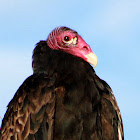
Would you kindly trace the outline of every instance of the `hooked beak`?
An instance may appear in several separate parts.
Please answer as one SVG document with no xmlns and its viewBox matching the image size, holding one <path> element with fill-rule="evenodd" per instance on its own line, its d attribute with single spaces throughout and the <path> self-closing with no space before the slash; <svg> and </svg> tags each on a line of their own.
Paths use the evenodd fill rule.
<svg viewBox="0 0 140 140">
<path fill-rule="evenodd" d="M 97 56 L 92 52 L 88 53 L 90 54 L 85 55 L 86 57 L 88 62 L 93 65 L 94 68 L 97 66 L 98 60 Z"/>
</svg>

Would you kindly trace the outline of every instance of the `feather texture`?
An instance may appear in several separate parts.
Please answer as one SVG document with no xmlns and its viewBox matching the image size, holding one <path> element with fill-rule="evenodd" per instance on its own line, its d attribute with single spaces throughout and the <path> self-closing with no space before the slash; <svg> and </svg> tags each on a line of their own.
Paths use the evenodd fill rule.
<svg viewBox="0 0 140 140">
<path fill-rule="evenodd" d="M 6 113 L 3 120 L 1 132 L 1 140 L 25 140 L 32 139 L 39 140 L 37 139 L 45 140 L 46 138 L 51 139 L 52 135 L 50 132 L 52 132 L 54 119 L 53 118 L 55 107 L 55 96 L 54 92 L 55 92 L 54 84 L 54 80 L 52 78 L 48 78 L 45 74 L 38 75 L 34 75 L 30 76 L 21 86 L 15 95 L 12 101 L 9 103 L 7 112 Z M 44 126 L 45 123 L 50 127 L 46 128 L 46 126 Z M 39 135 L 42 133 L 44 135 Z"/>
</svg>

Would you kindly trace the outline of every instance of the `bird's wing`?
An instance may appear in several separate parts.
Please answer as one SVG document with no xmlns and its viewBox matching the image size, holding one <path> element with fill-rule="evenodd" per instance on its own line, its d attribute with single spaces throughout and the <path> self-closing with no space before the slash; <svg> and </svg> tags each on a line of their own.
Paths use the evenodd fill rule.
<svg viewBox="0 0 140 140">
<path fill-rule="evenodd" d="M 53 124 L 53 120 L 55 105 L 55 89 L 54 84 L 55 78 L 49 78 L 45 75 L 44 74 L 38 75 L 35 74 L 26 79 L 24 83 L 22 84 L 9 104 L 8 107 L 7 111 L 5 115 L 2 123 L 2 127 L 0 131 L 0 139 L 3 140 L 44 140 L 51 139 L 52 135 Z"/>
<path fill-rule="evenodd" d="M 102 131 L 101 130 L 102 135 L 104 138 L 105 139 L 122 140 L 124 140 L 123 127 L 122 120 L 119 108 L 113 93 L 111 88 L 110 87 L 106 82 L 102 80 L 95 74 L 94 76 L 96 85 L 101 96 L 101 109 L 99 113 L 101 123 L 100 127 Z"/>
</svg>

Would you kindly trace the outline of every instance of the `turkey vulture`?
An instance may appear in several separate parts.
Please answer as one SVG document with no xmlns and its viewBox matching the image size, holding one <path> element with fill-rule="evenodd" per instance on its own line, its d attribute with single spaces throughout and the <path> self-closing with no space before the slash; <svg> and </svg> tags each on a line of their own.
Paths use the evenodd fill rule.
<svg viewBox="0 0 140 140">
<path fill-rule="evenodd" d="M 27 78 L 19 88 L 9 104 L 2 123 L 2 127 L 0 131 L 0 139 L 3 140 L 124 140 L 122 121 L 119 108 L 112 91 L 108 84 L 97 76 L 93 68 L 97 65 L 97 57 L 92 51 L 90 47 L 75 30 L 65 27 L 58 27 L 52 31 L 46 41 L 40 41 L 36 46 L 33 52 L 33 60 L 32 65 L 34 74 Z"/>
</svg>

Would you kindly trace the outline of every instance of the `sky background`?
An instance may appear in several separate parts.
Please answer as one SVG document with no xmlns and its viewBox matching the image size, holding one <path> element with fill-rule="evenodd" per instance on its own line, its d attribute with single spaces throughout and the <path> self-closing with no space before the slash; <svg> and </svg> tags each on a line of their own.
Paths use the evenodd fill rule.
<svg viewBox="0 0 140 140">
<path fill-rule="evenodd" d="M 35 46 L 35 44 L 41 40 L 45 40 L 50 32 L 56 27 L 61 26 L 67 26 L 77 31 L 91 47 L 93 51 L 98 57 L 98 64 L 95 70 L 98 76 L 106 81 L 112 88 L 121 111 L 124 127 L 125 140 L 139 140 L 140 122 L 140 96 L 139 89 L 140 85 L 139 81 L 140 77 L 140 6 L 140 0 L 76 0 L 35 0 L 0 0 L 0 116 L 3 118 L 7 105 L 12 98 L 19 87 L 27 77 L 32 74 L 32 69 L 31 65 L 32 61 L 32 52 Z"/>
</svg>

